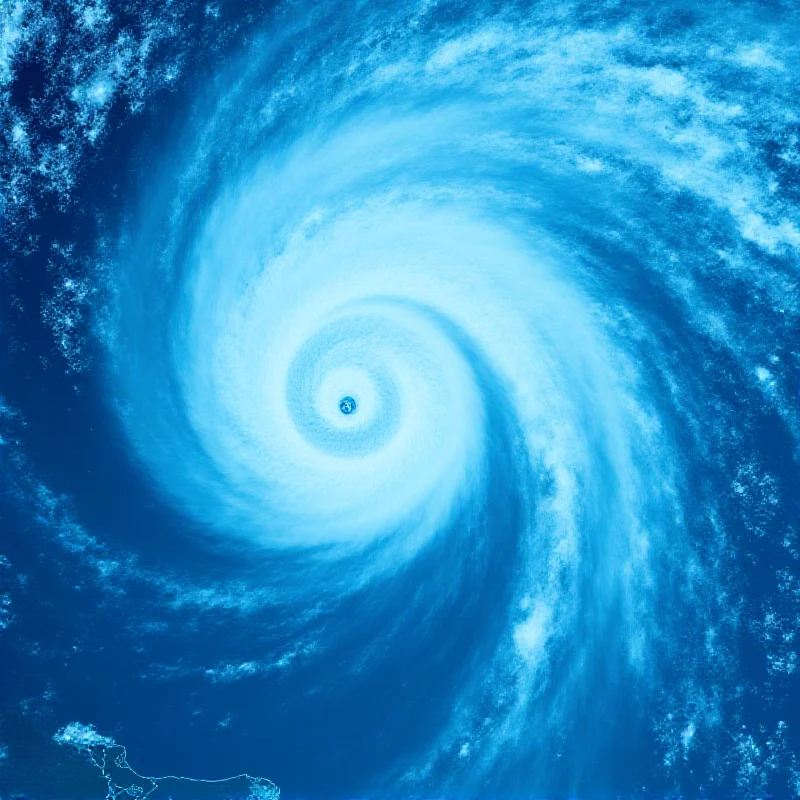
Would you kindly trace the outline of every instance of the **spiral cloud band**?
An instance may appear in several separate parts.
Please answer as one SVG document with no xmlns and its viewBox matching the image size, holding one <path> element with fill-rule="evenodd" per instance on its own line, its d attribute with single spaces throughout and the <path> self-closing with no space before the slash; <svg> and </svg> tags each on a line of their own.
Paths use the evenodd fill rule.
<svg viewBox="0 0 800 800">
<path fill-rule="evenodd" d="M 595 660 L 616 652 L 620 670 L 647 682 L 656 640 L 672 636 L 669 607 L 679 571 L 697 568 L 686 522 L 677 435 L 690 390 L 678 356 L 689 344 L 671 340 L 669 315 L 681 314 L 688 330 L 709 325 L 695 314 L 692 281 L 696 248 L 667 240 L 686 225 L 696 228 L 698 210 L 670 208 L 672 192 L 702 197 L 734 238 L 746 212 L 725 208 L 724 197 L 704 197 L 708 172 L 721 167 L 712 142 L 662 130 L 674 104 L 697 106 L 696 115 L 725 121 L 738 113 L 720 103 L 712 109 L 677 69 L 607 65 L 608 51 L 626 45 L 626 34 L 550 36 L 503 18 L 476 28 L 386 42 L 380 56 L 333 37 L 295 52 L 296 40 L 261 39 L 240 65 L 221 78 L 179 173 L 165 170 L 146 194 L 156 198 L 126 259 L 119 325 L 126 335 L 115 351 L 129 433 L 147 467 L 177 504 L 219 543 L 277 553 L 309 561 L 302 578 L 343 597 L 372 581 L 399 581 L 438 539 L 446 543 L 451 577 L 501 561 L 507 591 L 491 603 L 493 642 L 479 678 L 471 680 L 458 701 L 467 710 L 441 734 L 442 757 L 469 747 L 464 769 L 487 769 L 527 728 L 546 732 Z M 443 602 L 431 586 L 422 593 L 434 607 Z M 341 398 L 353 398 L 355 413 L 342 414 Z M 471 591 L 458 583 L 440 593 Z M 484 705 L 485 722 L 470 719 Z M 659 306 L 649 294 L 669 295 Z"/>
<path fill-rule="evenodd" d="M 442 551 L 449 565 L 397 615 L 436 630 L 463 594 L 477 591 L 476 639 L 483 642 L 481 668 L 453 690 L 457 710 L 435 735 L 419 779 L 456 760 L 467 775 L 482 776 L 505 753 L 548 753 L 599 663 L 614 663 L 607 681 L 649 686 L 676 668 L 689 695 L 699 664 L 670 661 L 679 623 L 709 636 L 708 598 L 715 595 L 725 538 L 713 532 L 714 492 L 688 483 L 714 437 L 703 421 L 714 400 L 697 392 L 696 379 L 711 383 L 718 363 L 753 374 L 747 342 L 736 342 L 725 302 L 712 295 L 725 261 L 786 253 L 800 245 L 800 235 L 786 207 L 770 200 L 734 151 L 744 110 L 682 66 L 636 63 L 636 30 L 574 31 L 512 9 L 489 20 L 472 19 L 444 27 L 400 14 L 378 42 L 369 21 L 333 20 L 261 39 L 218 80 L 183 143 L 177 169 L 160 172 L 123 267 L 117 372 L 129 433 L 150 473 L 215 545 L 268 552 L 278 576 L 290 558 L 295 603 L 320 590 L 334 606 L 353 592 L 429 576 L 431 552 Z M 402 634 L 383 631 L 388 654 L 403 646 Z M 684 507 L 692 488 L 703 512 Z M 588 728 L 601 723 L 597 710 L 584 714 Z M 343 397 L 356 409 L 342 414 Z"/>
</svg>

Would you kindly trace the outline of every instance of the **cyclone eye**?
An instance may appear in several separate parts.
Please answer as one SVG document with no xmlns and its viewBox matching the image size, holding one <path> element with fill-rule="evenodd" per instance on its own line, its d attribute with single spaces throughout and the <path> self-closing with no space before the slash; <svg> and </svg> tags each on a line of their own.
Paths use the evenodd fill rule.
<svg viewBox="0 0 800 800">
<path fill-rule="evenodd" d="M 350 415 L 354 413 L 357 409 L 357 405 L 355 399 L 349 396 L 345 396 L 339 400 L 339 408 L 342 414 L 346 415 Z"/>
</svg>

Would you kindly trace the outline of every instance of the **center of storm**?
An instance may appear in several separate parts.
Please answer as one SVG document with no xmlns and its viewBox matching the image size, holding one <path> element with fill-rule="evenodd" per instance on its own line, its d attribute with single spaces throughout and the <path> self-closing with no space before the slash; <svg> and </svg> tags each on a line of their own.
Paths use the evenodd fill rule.
<svg viewBox="0 0 800 800">
<path fill-rule="evenodd" d="M 357 404 L 355 399 L 350 396 L 343 396 L 339 402 L 339 408 L 342 414 L 347 415 L 352 415 L 357 409 Z"/>
</svg>

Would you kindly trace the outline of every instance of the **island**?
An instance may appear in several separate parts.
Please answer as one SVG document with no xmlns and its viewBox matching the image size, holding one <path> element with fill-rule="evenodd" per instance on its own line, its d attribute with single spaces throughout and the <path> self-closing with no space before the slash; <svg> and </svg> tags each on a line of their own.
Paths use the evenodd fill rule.
<svg viewBox="0 0 800 800">
<path fill-rule="evenodd" d="M 96 731 L 94 726 L 73 722 L 58 730 L 52 739 L 59 745 L 72 748 L 85 755 L 93 766 L 99 770 L 108 787 L 106 800 L 197 800 L 214 798 L 228 800 L 278 800 L 281 790 L 268 779 L 242 774 L 223 779 L 213 780 L 175 776 L 151 777 L 139 775 L 128 763 L 126 748 Z"/>
</svg>

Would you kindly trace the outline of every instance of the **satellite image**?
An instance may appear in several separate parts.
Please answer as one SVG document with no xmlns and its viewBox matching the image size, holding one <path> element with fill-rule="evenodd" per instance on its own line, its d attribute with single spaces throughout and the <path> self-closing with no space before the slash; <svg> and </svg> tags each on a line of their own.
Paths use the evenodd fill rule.
<svg viewBox="0 0 800 800">
<path fill-rule="evenodd" d="M 800 799 L 800 4 L 795 0 L 315 0 L 0 0 L 0 800 L 757 800 Z"/>
</svg>

